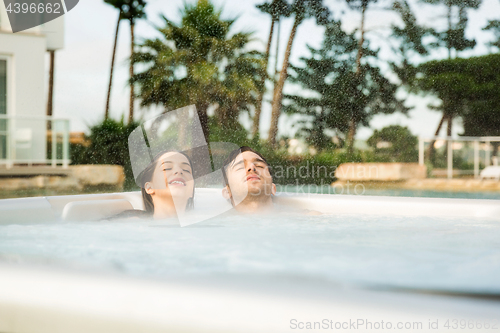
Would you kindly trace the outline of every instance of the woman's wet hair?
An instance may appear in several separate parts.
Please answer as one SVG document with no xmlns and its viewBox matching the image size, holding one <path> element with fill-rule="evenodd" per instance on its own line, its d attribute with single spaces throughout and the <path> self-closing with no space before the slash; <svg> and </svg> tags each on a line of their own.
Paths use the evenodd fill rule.
<svg viewBox="0 0 500 333">
<path fill-rule="evenodd" d="M 250 147 L 246 146 L 241 146 L 241 147 L 232 151 L 228 156 L 223 163 L 222 169 L 223 181 L 223 186 L 229 186 L 229 184 L 227 174 L 227 167 L 231 165 L 240 154 L 247 151 L 251 152 L 257 155 L 265 162 L 268 167 L 269 172 L 272 178 L 273 176 L 271 167 L 263 155 Z"/>
<path fill-rule="evenodd" d="M 151 195 L 147 193 L 145 189 L 145 185 L 147 182 L 151 182 L 156 167 L 161 156 L 169 152 L 173 152 L 181 154 L 186 157 L 192 170 L 193 168 L 193 164 L 189 156 L 182 152 L 174 150 L 165 150 L 156 155 L 153 160 L 141 173 L 138 178 L 139 178 L 141 187 L 141 191 L 145 209 L 146 212 L 152 215 L 154 212 L 154 205 L 153 200 Z M 194 209 L 194 186 L 193 188 L 193 193 L 192 197 L 188 199 L 186 206 L 186 211 Z"/>
</svg>

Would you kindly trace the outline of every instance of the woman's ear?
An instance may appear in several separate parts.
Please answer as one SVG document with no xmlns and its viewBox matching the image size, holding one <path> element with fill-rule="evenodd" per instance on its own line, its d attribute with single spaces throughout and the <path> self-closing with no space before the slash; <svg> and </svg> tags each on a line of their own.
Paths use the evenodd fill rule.
<svg viewBox="0 0 500 333">
<path fill-rule="evenodd" d="M 275 195 L 277 190 L 276 191 L 276 186 L 273 182 L 272 185 L 271 194 L 274 195 Z"/>
<path fill-rule="evenodd" d="M 153 189 L 151 184 L 150 182 L 146 182 L 145 185 L 145 190 L 147 194 L 151 194 L 150 195 L 155 193 L 154 189 Z"/>
<path fill-rule="evenodd" d="M 228 186 L 227 186 L 222 189 L 222 196 L 226 199 L 230 199 L 232 195 L 231 194 L 230 190 Z"/>
</svg>

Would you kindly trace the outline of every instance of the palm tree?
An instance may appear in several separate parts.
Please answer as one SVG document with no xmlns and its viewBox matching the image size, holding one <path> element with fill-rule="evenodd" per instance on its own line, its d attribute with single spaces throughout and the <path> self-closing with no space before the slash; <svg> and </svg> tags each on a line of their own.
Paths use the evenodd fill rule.
<svg viewBox="0 0 500 333">
<path fill-rule="evenodd" d="M 109 115 L 110 94 L 111 90 L 114 65 L 119 27 L 120 22 L 123 18 L 129 20 L 131 32 L 131 58 L 134 52 L 134 34 L 135 20 L 146 17 L 144 9 L 146 5 L 145 0 L 103 0 L 107 3 L 120 10 L 119 12 L 112 55 L 112 58 L 110 74 L 110 78 L 108 90 L 105 113 L 105 119 L 107 119 Z M 128 122 L 133 122 L 134 112 L 134 88 L 133 83 L 130 83 L 130 102 Z M 130 62 L 129 69 L 130 78 L 132 78 L 134 74 L 132 61 Z"/>
<path fill-rule="evenodd" d="M 269 131 L 268 140 L 271 145 L 275 146 L 278 127 L 278 121 L 281 111 L 281 107 L 283 95 L 283 89 L 287 76 L 287 72 L 291 50 L 298 26 L 308 17 L 315 17 L 318 24 L 325 25 L 329 20 L 330 12 L 327 7 L 325 7 L 322 0 L 295 0 L 291 8 L 292 13 L 295 15 L 294 23 L 292 27 L 284 57 L 284 59 L 278 82 L 275 88 L 272 106 L 271 125 Z"/>
<path fill-rule="evenodd" d="M 104 0 L 104 2 L 109 4 L 118 9 L 119 11 L 114 40 L 112 55 L 110 74 L 108 89 L 106 102 L 105 113 L 105 117 L 104 115 L 105 120 L 109 118 L 110 96 L 111 92 L 112 82 L 114 66 L 116 51 L 119 28 L 120 23 L 123 18 L 122 13 L 122 9 L 121 9 L 124 4 L 124 0 Z"/>
<path fill-rule="evenodd" d="M 251 40 L 251 33 L 235 33 L 229 37 L 230 29 L 235 20 L 225 20 L 221 18 L 221 11 L 216 9 L 209 0 L 199 0 L 195 5 L 185 4 L 181 12 L 182 17 L 179 25 L 163 17 L 166 26 L 158 28 L 162 38 L 146 39 L 141 46 L 141 51 L 135 53 L 132 62 L 144 64 L 146 70 L 135 75 L 132 81 L 140 85 L 141 106 L 163 105 L 167 111 L 195 103 L 206 138 L 209 134 L 207 109 L 211 106 L 215 109 L 215 115 L 220 124 L 229 125 L 237 120 L 238 112 L 243 109 L 249 110 L 251 105 L 255 105 L 256 97 L 263 88 L 261 84 L 261 76 L 265 76 L 264 61 L 261 53 L 245 51 L 246 46 Z"/>
<path fill-rule="evenodd" d="M 267 73 L 268 61 L 269 63 L 270 49 L 273 35 L 274 31 L 274 27 L 275 23 L 279 21 L 282 16 L 286 17 L 290 16 L 290 5 L 284 0 L 274 0 L 270 3 L 265 3 L 257 6 L 261 11 L 270 15 L 271 15 L 271 25 L 270 30 L 265 56 L 265 67 Z M 263 95 L 265 90 L 263 90 L 261 94 L 259 94 L 256 104 L 255 114 L 254 116 L 252 133 L 254 137 L 259 134 L 260 121 L 260 117 L 262 105 Z M 261 85 L 265 86 L 265 77 L 263 75 Z M 278 33 L 278 37 L 276 45 L 278 51 L 279 39 L 279 30 Z M 276 50 L 276 55 L 278 53 Z"/>
<path fill-rule="evenodd" d="M 242 54 L 232 59 L 228 59 L 228 63 L 224 69 L 224 78 L 219 80 L 219 87 L 214 96 L 214 101 L 219 105 L 215 110 L 215 117 L 219 125 L 227 130 L 239 128 L 238 121 L 239 112 L 244 111 L 250 113 L 251 107 L 256 107 L 259 102 L 259 96 L 262 96 L 266 74 L 264 64 L 263 55 L 258 52 L 254 51 Z"/>
<path fill-rule="evenodd" d="M 143 8 L 147 5 L 145 0 L 124 0 L 125 4 L 122 8 L 122 12 L 123 18 L 129 20 L 130 25 L 131 41 L 130 48 L 131 46 L 131 59 L 134 54 L 135 38 L 134 33 L 135 21 L 138 19 L 145 18 L 146 14 Z M 130 101 L 128 122 L 131 123 L 133 122 L 134 114 L 134 100 L 135 94 L 134 89 L 134 85 L 132 81 L 130 81 Z M 133 61 L 130 61 L 129 68 L 129 75 L 131 79 L 134 75 Z"/>
</svg>

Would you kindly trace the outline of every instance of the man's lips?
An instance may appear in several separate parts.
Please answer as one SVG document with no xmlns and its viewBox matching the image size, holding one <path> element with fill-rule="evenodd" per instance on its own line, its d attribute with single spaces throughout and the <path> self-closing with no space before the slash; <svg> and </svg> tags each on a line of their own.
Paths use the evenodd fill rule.
<svg viewBox="0 0 500 333">
<path fill-rule="evenodd" d="M 186 183 L 184 179 L 180 178 L 175 178 L 169 182 L 169 185 L 178 186 L 186 186 Z"/>
<path fill-rule="evenodd" d="M 249 174 L 246 178 L 246 181 L 256 180 L 260 180 L 260 177 L 254 174 L 250 175 Z"/>
</svg>

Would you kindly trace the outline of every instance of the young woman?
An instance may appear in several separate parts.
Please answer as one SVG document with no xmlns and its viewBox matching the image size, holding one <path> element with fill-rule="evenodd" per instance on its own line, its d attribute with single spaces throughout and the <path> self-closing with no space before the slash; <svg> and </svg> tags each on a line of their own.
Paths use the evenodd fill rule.
<svg viewBox="0 0 500 333">
<path fill-rule="evenodd" d="M 194 189 L 194 184 L 192 163 L 189 157 L 185 153 L 174 151 L 164 151 L 156 156 L 153 160 L 141 173 L 138 178 L 141 189 L 145 210 L 128 210 L 106 219 L 107 220 L 112 220 L 132 218 L 146 218 L 163 219 L 175 217 L 193 209 Z"/>
<path fill-rule="evenodd" d="M 161 152 L 146 169 L 140 174 L 140 179 L 142 195 L 146 212 L 150 214 L 156 219 L 175 217 L 193 208 L 194 190 L 194 181 L 193 176 L 192 163 L 188 156 L 180 152 L 173 151 Z"/>
</svg>

